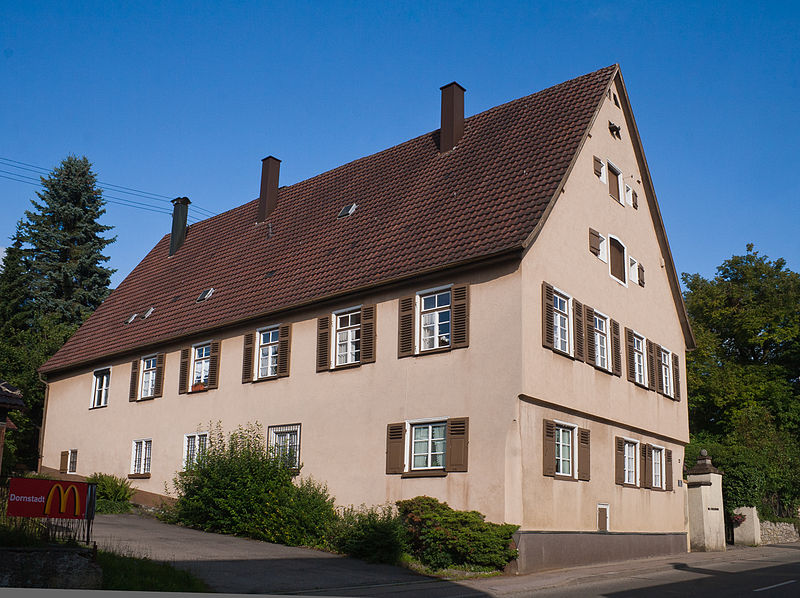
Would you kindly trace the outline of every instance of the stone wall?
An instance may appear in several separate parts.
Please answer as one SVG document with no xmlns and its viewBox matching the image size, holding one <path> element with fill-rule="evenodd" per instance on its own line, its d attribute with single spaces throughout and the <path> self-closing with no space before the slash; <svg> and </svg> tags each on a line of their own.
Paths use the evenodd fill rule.
<svg viewBox="0 0 800 598">
<path fill-rule="evenodd" d="M 800 535 L 793 524 L 784 522 L 776 523 L 765 521 L 761 521 L 761 540 L 762 544 L 775 544 L 795 542 L 800 541 Z"/>
<path fill-rule="evenodd" d="M 100 566 L 92 560 L 92 553 L 90 549 L 53 547 L 11 548 L 2 547 L 0 551 L 0 587 L 100 589 L 102 581 L 102 572 Z"/>
</svg>

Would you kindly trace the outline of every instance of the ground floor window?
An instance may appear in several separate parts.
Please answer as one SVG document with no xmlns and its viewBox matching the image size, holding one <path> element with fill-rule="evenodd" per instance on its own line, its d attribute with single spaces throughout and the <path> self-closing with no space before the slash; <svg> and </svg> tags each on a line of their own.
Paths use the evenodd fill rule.
<svg viewBox="0 0 800 598">
<path fill-rule="evenodd" d="M 445 458 L 446 442 L 445 438 L 446 422 L 434 422 L 436 423 L 412 424 L 411 429 L 413 442 L 412 451 L 412 470 L 444 468 L 445 464 Z"/>
<path fill-rule="evenodd" d="M 143 439 L 133 441 L 132 457 L 131 474 L 141 474 L 150 473 L 151 463 L 151 459 L 152 439 Z"/>
<path fill-rule="evenodd" d="M 188 434 L 184 436 L 184 468 L 195 463 L 199 455 L 203 454 L 207 447 L 208 437 L 208 433 L 198 433 L 194 434 Z"/>
<path fill-rule="evenodd" d="M 270 426 L 268 430 L 268 445 L 270 453 L 282 459 L 290 467 L 294 469 L 298 469 L 300 465 L 300 438 L 301 424 L 289 424 L 291 425 Z"/>
</svg>

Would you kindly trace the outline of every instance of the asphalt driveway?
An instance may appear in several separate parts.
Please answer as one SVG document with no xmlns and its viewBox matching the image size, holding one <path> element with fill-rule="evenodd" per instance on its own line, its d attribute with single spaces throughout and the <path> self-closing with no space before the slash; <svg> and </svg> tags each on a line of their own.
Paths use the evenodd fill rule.
<svg viewBox="0 0 800 598">
<path fill-rule="evenodd" d="M 94 523 L 93 536 L 99 547 L 112 549 L 116 552 L 170 562 L 177 567 L 190 571 L 216 591 L 230 593 L 284 593 L 309 595 L 364 596 L 376 595 L 453 597 L 458 596 L 485 596 L 489 595 L 461 584 L 422 576 L 400 567 L 369 564 L 359 560 L 310 549 L 290 547 L 206 532 L 166 524 L 154 519 L 131 514 L 121 515 L 97 515 Z"/>
</svg>

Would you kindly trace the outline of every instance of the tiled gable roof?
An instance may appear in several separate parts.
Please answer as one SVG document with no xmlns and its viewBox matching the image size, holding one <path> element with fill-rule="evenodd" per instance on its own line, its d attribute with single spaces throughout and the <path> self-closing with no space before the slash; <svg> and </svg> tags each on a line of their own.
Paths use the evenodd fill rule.
<svg viewBox="0 0 800 598">
<path fill-rule="evenodd" d="M 183 246 L 169 258 L 169 235 L 165 236 L 61 349 L 40 369 L 44 372 L 57 371 L 176 338 L 309 303 L 316 300 L 519 248 L 539 221 L 568 168 L 617 67 L 611 66 L 466 118 L 463 138 L 453 150 L 442 155 L 438 149 L 438 130 L 279 190 L 277 207 L 265 223 L 255 225 L 257 200 L 190 226 Z M 359 205 L 353 215 L 337 220 L 340 209 L 351 202 Z M 143 314 L 151 305 L 155 309 L 150 317 L 124 324 L 133 313 Z M 213 298 L 196 304 L 199 293 L 213 286 Z"/>
</svg>

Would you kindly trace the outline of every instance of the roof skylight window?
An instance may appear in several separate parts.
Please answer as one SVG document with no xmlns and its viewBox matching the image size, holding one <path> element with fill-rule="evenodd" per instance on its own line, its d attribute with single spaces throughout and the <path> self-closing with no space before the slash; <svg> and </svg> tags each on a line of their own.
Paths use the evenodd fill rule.
<svg viewBox="0 0 800 598">
<path fill-rule="evenodd" d="M 134 321 L 138 314 L 137 313 L 133 313 L 127 320 L 126 318 L 125 324 L 130 324 Z"/>
<path fill-rule="evenodd" d="M 336 218 L 344 218 L 349 216 L 353 214 L 357 207 L 357 204 L 353 203 L 343 207 Z"/>
<path fill-rule="evenodd" d="M 203 291 L 196 300 L 196 302 L 202 302 L 210 298 L 214 292 L 214 288 L 213 287 Z"/>
<path fill-rule="evenodd" d="M 145 319 L 149 317 L 154 311 L 154 307 L 151 306 L 142 316 L 142 319 Z"/>
</svg>

